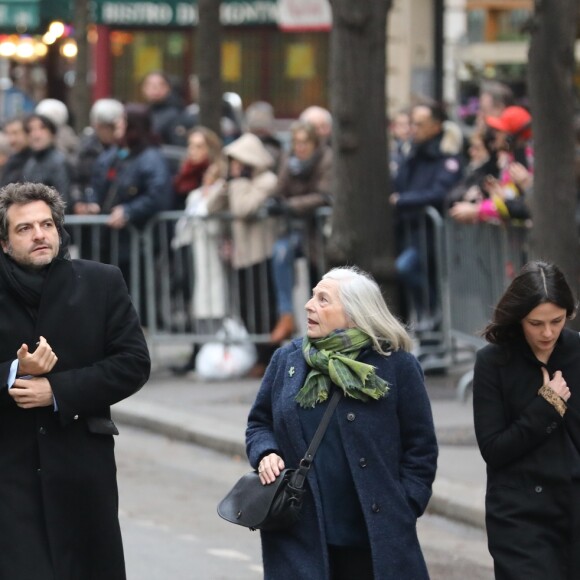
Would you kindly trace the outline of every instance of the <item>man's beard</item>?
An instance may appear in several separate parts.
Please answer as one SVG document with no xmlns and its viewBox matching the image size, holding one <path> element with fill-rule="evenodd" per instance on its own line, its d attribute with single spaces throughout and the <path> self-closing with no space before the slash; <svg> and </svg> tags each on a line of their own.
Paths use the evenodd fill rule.
<svg viewBox="0 0 580 580">
<path fill-rule="evenodd" d="M 10 242 L 8 242 L 5 252 L 8 257 L 15 263 L 21 267 L 26 269 L 35 270 L 41 270 L 47 266 L 52 262 L 55 257 L 54 255 L 47 257 L 47 261 L 42 263 L 35 263 L 30 260 L 20 260 L 14 257 L 14 250 Z"/>
</svg>

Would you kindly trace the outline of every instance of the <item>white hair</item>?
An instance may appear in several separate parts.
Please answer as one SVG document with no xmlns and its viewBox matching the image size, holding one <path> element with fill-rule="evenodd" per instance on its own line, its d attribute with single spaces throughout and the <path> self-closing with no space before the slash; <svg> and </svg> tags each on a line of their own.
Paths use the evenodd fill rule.
<svg viewBox="0 0 580 580">
<path fill-rule="evenodd" d="M 68 122 L 69 116 L 67 106 L 62 101 L 55 99 L 48 98 L 40 101 L 35 108 L 35 113 L 43 116 L 47 118 L 55 124 L 57 128 L 63 126 Z"/>
<path fill-rule="evenodd" d="M 323 123 L 327 131 L 330 132 L 332 128 L 332 115 L 329 110 L 319 106 L 310 106 L 303 110 L 299 117 L 299 120 L 310 123 L 316 126 L 320 123 Z"/>
<path fill-rule="evenodd" d="M 118 100 L 110 98 L 105 98 L 96 100 L 90 110 L 90 121 L 92 125 L 113 125 L 124 117 L 125 111 L 124 105 Z"/>
<path fill-rule="evenodd" d="M 387 349 L 411 351 L 412 342 L 405 328 L 393 315 L 390 311 L 375 280 L 367 273 L 354 266 L 345 266 L 332 269 L 321 278 L 327 280 L 334 280 L 339 283 L 338 288 L 340 299 L 348 319 L 353 325 L 369 335 L 373 343 L 374 349 L 381 354 L 386 354 L 384 342 L 388 343 Z"/>
</svg>

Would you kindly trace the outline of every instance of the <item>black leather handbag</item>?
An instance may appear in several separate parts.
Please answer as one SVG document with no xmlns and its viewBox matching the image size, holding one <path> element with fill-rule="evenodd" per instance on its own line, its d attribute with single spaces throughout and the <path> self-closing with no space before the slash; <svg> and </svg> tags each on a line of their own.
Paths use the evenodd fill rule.
<svg viewBox="0 0 580 580">
<path fill-rule="evenodd" d="M 262 485 L 257 470 L 245 474 L 219 503 L 217 509 L 219 516 L 232 523 L 246 527 L 252 530 L 274 531 L 289 527 L 299 520 L 302 507 L 306 478 L 316 452 L 328 427 L 332 415 L 342 395 L 336 388 L 305 455 L 301 460 L 297 469 L 284 469 L 272 484 Z"/>
</svg>

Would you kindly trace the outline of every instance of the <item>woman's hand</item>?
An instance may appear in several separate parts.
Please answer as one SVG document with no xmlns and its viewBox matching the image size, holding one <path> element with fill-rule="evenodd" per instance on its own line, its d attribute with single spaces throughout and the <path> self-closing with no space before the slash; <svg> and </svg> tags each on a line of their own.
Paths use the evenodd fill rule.
<svg viewBox="0 0 580 580">
<path fill-rule="evenodd" d="M 263 485 L 266 485 L 274 482 L 277 477 L 285 467 L 283 459 L 275 453 L 270 453 L 262 458 L 259 464 L 258 469 L 260 480 Z"/>
<path fill-rule="evenodd" d="M 561 398 L 566 402 L 567 402 L 571 395 L 571 394 L 566 382 L 563 377 L 561 371 L 556 371 L 551 381 L 549 375 L 545 367 L 542 367 L 543 378 L 544 382 L 543 384 L 548 386 Z"/>
<path fill-rule="evenodd" d="M 457 222 L 468 224 L 476 224 L 479 220 L 479 205 L 466 201 L 462 201 L 454 204 L 449 210 L 449 215 Z"/>
<path fill-rule="evenodd" d="M 509 165 L 508 170 L 510 177 L 517 187 L 523 190 L 530 188 L 533 184 L 533 175 L 520 163 L 514 162 Z"/>
</svg>

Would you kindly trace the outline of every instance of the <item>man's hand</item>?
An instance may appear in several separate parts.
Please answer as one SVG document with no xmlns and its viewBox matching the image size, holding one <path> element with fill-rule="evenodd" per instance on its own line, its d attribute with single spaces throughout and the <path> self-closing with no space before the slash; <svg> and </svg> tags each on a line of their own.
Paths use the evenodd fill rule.
<svg viewBox="0 0 580 580">
<path fill-rule="evenodd" d="M 43 375 L 51 371 L 58 359 L 58 358 L 44 337 L 41 336 L 34 353 L 29 353 L 29 348 L 27 344 L 23 344 L 17 352 L 18 366 L 18 375 L 29 375 L 36 376 Z"/>
<path fill-rule="evenodd" d="M 42 377 L 34 378 L 27 379 L 17 379 L 13 385 L 8 391 L 9 394 L 20 408 L 27 409 L 41 407 L 52 406 L 54 402 L 52 389 L 50 383 L 47 378 Z"/>
<path fill-rule="evenodd" d="M 117 206 L 113 207 L 108 219 L 108 224 L 110 228 L 117 229 L 122 229 L 127 225 L 127 221 L 124 209 L 122 205 Z"/>
<path fill-rule="evenodd" d="M 100 213 L 100 206 L 96 203 L 76 202 L 73 208 L 73 213 L 77 215 L 95 215 Z"/>
</svg>

